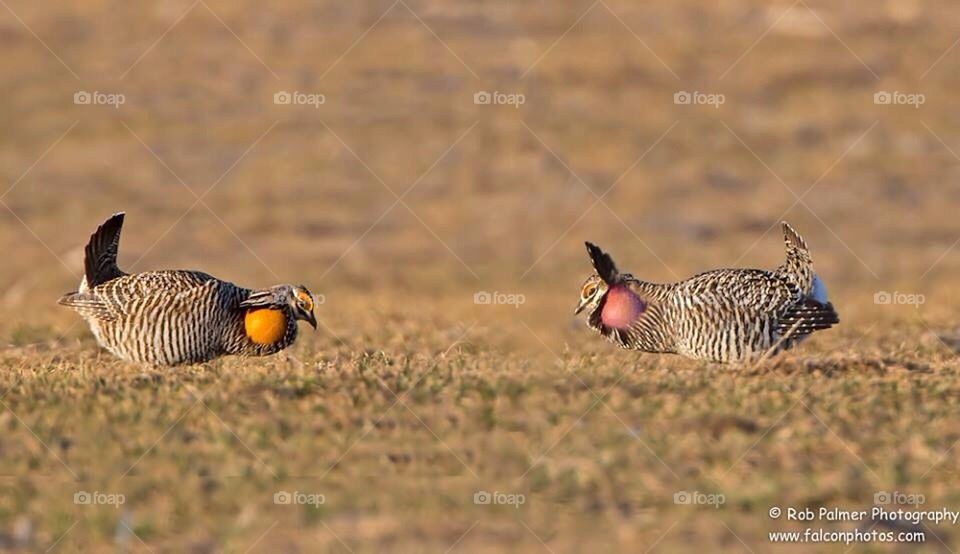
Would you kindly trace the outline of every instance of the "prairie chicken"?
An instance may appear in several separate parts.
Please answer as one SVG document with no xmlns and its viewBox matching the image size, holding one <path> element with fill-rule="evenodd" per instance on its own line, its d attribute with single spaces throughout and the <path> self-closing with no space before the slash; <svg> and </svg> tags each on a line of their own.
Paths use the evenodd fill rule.
<svg viewBox="0 0 960 554">
<path fill-rule="evenodd" d="M 596 272 L 584 282 L 576 312 L 588 311 L 588 326 L 622 348 L 655 353 L 674 353 L 697 359 L 724 362 L 745 361 L 771 350 L 776 352 L 790 347 L 815 331 L 828 328 L 839 322 L 838 315 L 827 298 L 825 286 L 814 271 L 811 257 L 803 238 L 783 221 L 786 250 L 786 262 L 773 271 L 754 269 L 720 269 L 702 273 L 680 282 L 667 284 L 648 283 L 618 271 L 611 257 L 587 241 L 586 246 Z"/>
<path fill-rule="evenodd" d="M 298 334 L 297 320 L 304 320 L 316 329 L 313 297 L 306 287 L 283 284 L 263 289 L 246 289 L 198 271 L 180 270 L 162 270 L 127 275 L 117 267 L 117 255 L 124 212 L 112 216 L 93 233 L 85 250 L 85 274 L 78 291 L 65 294 L 58 303 L 76 310 L 86 320 L 100 345 L 124 360 L 160 366 L 204 362 L 223 355 L 262 356 L 275 353 L 293 344 Z"/>
</svg>

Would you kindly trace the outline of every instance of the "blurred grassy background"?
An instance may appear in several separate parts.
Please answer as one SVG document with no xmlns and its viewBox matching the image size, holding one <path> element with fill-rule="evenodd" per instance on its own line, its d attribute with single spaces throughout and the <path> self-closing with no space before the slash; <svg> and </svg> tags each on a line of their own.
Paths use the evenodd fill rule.
<svg viewBox="0 0 960 554">
<path fill-rule="evenodd" d="M 571 368 L 597 377 L 638 421 L 660 421 L 672 411 L 637 405 L 625 382 L 656 396 L 707 398 L 678 428 L 662 427 L 665 459 L 689 463 L 704 454 L 671 436 L 701 437 L 713 423 L 689 423 L 728 412 L 760 422 L 737 431 L 696 473 L 734 463 L 794 401 L 758 407 L 698 374 L 731 380 L 725 371 L 675 359 L 632 356 L 600 342 L 570 316 L 582 280 L 590 271 L 581 242 L 589 238 L 611 251 L 622 268 L 650 281 L 674 280 L 721 265 L 776 266 L 783 256 L 778 221 L 786 218 L 805 236 L 844 323 L 806 343 L 786 366 L 742 377 L 761 390 L 807 391 L 826 371 L 829 394 L 867 410 L 876 397 L 861 392 L 865 384 L 895 391 L 875 403 L 877 423 L 904 409 L 912 415 L 893 430 L 841 433 L 860 455 L 887 468 L 839 496 L 851 500 L 895 475 L 941 501 L 958 495 L 928 482 L 956 470 L 955 462 L 929 475 L 883 456 L 922 425 L 930 452 L 946 452 L 956 438 L 954 364 L 957 298 L 960 119 L 953 103 L 960 68 L 955 5 L 944 1 L 674 2 L 657 6 L 616 0 L 572 2 L 289 2 L 268 8 L 256 2 L 33 2 L 7 0 L 0 11 L 1 80 L 0 133 L 0 330 L 7 366 L 9 488 L 22 498 L 1 512 L 11 528 L 25 513 L 49 546 L 74 519 L 44 520 L 33 476 L 70 477 L 39 443 L 69 438 L 91 457 L 80 479 L 106 478 L 141 454 L 177 419 L 193 370 L 154 374 L 99 358 L 85 325 L 54 301 L 79 282 L 85 238 L 112 211 L 128 212 L 119 262 L 124 269 L 198 268 L 247 286 L 300 281 L 325 298 L 320 334 L 304 336 L 288 361 L 214 364 L 196 377 L 198 390 L 240 392 L 230 426 L 261 425 L 262 434 L 301 410 L 327 410 L 354 382 L 313 376 L 329 364 L 355 378 L 369 355 L 382 372 L 413 356 L 433 389 L 422 401 L 478 433 L 524 443 L 529 465 L 595 400 L 589 389 L 579 389 L 583 405 L 551 392 Z M 641 447 L 617 455 L 619 472 L 599 501 L 573 486 L 570 520 L 542 539 L 556 551 L 587 549 L 593 539 L 629 550 L 659 544 L 674 506 L 652 491 L 659 466 Z M 344 539 L 351 549 L 450 547 L 473 519 L 438 529 L 426 523 L 457 509 L 423 496 L 409 521 L 396 513 L 397 484 L 363 506 L 343 507 L 282 534 L 293 548 L 305 548 L 336 516 L 357 522 Z M 762 552 L 766 500 L 798 499 L 771 449 L 764 460 L 767 494 L 743 502 L 726 530 L 707 514 L 671 532 L 663 547 L 687 537 L 734 551 L 743 547 L 729 526 Z M 156 548 L 250 546 L 264 529 L 181 507 L 181 520 L 164 519 L 142 534 Z M 459 546 L 469 549 L 543 549 L 534 533 L 491 516 Z M 451 386 L 496 398 L 515 385 L 525 391 L 506 431 L 461 405 Z M 151 468 L 140 510 L 165 512 L 163 491 L 178 482 L 177 460 L 205 455 L 184 444 Z M 359 394 L 338 416 L 367 430 L 394 398 Z M 246 448 L 212 431 L 208 439 L 244 461 L 265 491 L 279 477 L 250 460 Z M 338 434 L 330 444 L 304 439 L 302 454 L 333 462 L 351 442 Z M 379 453 L 415 444 L 449 453 L 420 428 L 416 439 L 383 437 Z M 73 104 L 78 90 L 124 94 L 120 107 Z M 524 94 L 519 107 L 474 104 L 478 90 Z M 319 107 L 273 104 L 278 90 L 325 95 Z M 478 290 L 524 295 L 520 307 L 475 305 Z M 674 104 L 678 90 L 724 95 L 719 107 Z M 878 90 L 923 94 L 921 106 L 874 104 Z M 875 304 L 880 290 L 925 295 L 923 306 Z M 608 413 L 581 421 L 593 432 L 622 432 L 621 422 Z M 114 414 L 98 395 L 114 380 L 127 407 Z M 790 430 L 815 440 L 824 430 L 806 412 Z M 60 547 L 113 547 L 110 532 L 92 533 L 89 543 L 64 541 Z M 106 432 L 138 446 L 98 452 L 97 437 Z M 544 526 L 555 509 L 532 501 L 521 511 Z M 619 487 L 640 487 L 624 507 L 606 506 Z M 574 441 L 584 464 L 608 451 Z M 863 471 L 842 442 L 836 449 L 848 471 Z M 397 465 L 389 460 L 382 472 L 359 466 L 359 475 L 389 478 Z M 550 400 L 569 404 L 569 418 L 549 416 Z M 292 475 L 315 475 L 306 459 L 293 463 Z M 348 472 L 342 485 L 365 488 L 366 480 Z M 434 383 L 434 358 L 452 377 Z M 864 414 L 842 413 L 839 427 L 860 421 Z M 134 423 L 138 409 L 154 418 L 144 429 Z M 478 372 L 478 393 L 459 371 Z M 543 418 L 544 436 L 522 427 Z M 288 392 L 287 378 L 314 383 Z M 184 494 L 205 494 L 201 478 Z M 78 404 L 88 417 L 70 421 Z M 56 485 L 48 497 L 68 499 Z M 118 525 L 106 515 L 101 530 Z"/>
</svg>

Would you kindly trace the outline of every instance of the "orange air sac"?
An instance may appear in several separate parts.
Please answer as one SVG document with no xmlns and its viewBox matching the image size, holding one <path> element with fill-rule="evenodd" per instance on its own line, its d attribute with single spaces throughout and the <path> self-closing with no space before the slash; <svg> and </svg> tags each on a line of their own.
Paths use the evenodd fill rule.
<svg viewBox="0 0 960 554">
<path fill-rule="evenodd" d="M 286 324 L 286 318 L 284 314 L 281 310 L 269 309 L 257 309 L 246 312 L 244 321 L 246 334 L 253 343 L 264 345 L 272 344 L 280 340 L 284 335 Z"/>
</svg>

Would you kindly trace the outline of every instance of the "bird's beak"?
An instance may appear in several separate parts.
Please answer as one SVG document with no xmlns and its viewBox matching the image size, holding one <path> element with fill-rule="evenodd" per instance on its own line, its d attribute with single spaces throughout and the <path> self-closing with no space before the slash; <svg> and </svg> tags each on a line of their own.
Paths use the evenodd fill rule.
<svg viewBox="0 0 960 554">
<path fill-rule="evenodd" d="M 581 300 L 578 304 L 574 312 L 575 316 L 580 314 L 584 309 L 586 306 L 586 302 L 585 302 Z"/>
<path fill-rule="evenodd" d="M 317 328 L 317 321 L 313 312 L 311 311 L 309 314 L 308 318 L 306 320 L 313 328 L 315 331 Z"/>
</svg>

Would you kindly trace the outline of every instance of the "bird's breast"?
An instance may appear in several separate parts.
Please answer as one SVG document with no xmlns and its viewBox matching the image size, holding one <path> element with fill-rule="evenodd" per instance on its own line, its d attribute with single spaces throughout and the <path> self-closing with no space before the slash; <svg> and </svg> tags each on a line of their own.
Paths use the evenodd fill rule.
<svg viewBox="0 0 960 554">
<path fill-rule="evenodd" d="M 286 315 L 282 310 L 270 309 L 251 309 L 245 314 L 244 323 L 245 331 L 247 336 L 252 342 L 262 345 L 267 345 L 275 343 L 283 337 L 286 329 Z"/>
</svg>

